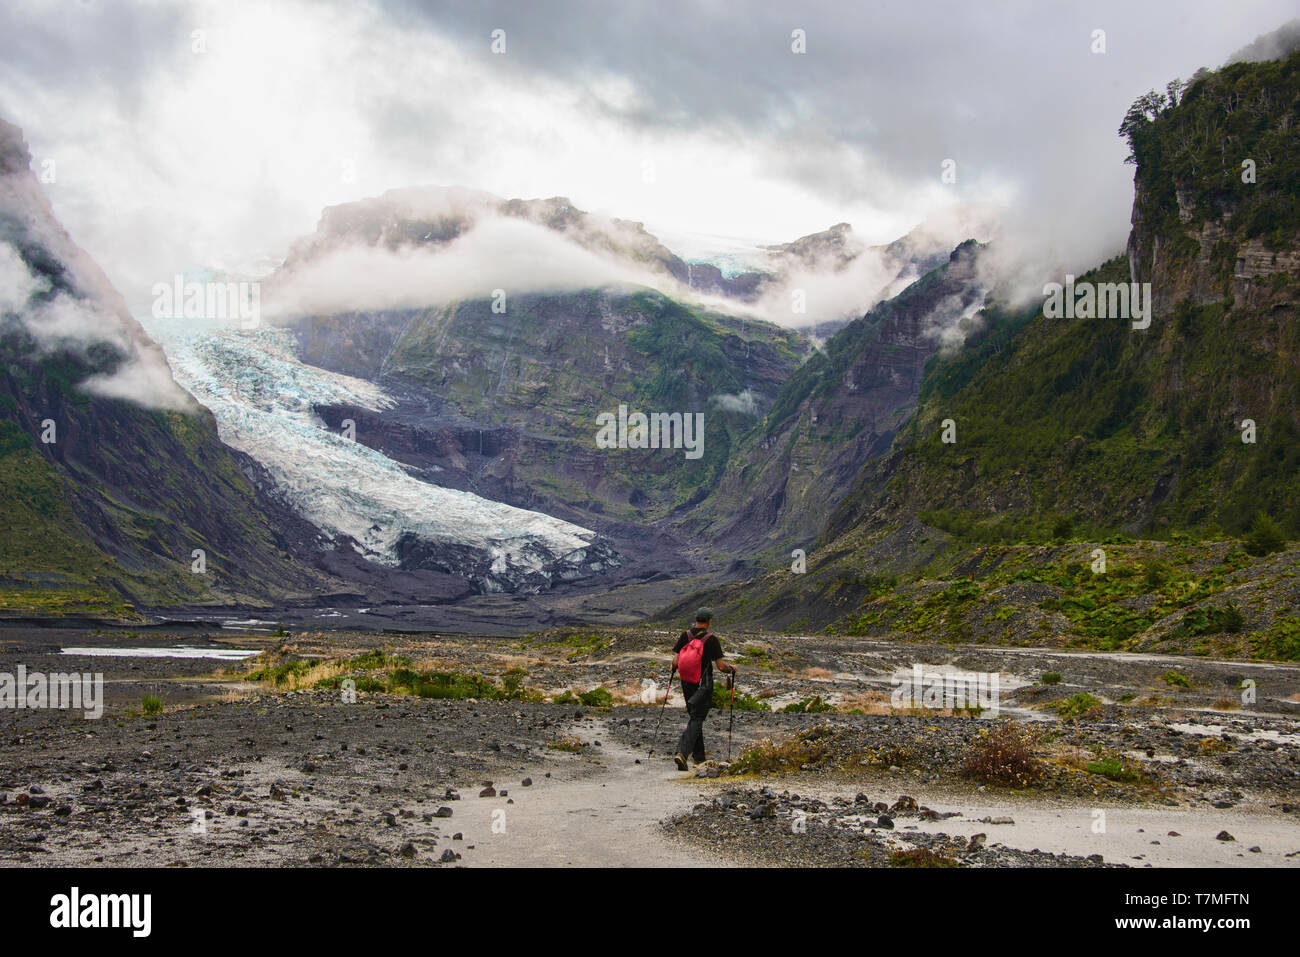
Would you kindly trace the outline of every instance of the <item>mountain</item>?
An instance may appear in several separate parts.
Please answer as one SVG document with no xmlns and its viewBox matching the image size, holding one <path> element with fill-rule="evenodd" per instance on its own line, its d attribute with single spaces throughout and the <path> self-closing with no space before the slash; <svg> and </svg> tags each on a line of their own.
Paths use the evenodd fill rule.
<svg viewBox="0 0 1300 957">
<path fill-rule="evenodd" d="M 806 508 L 837 501 L 864 460 L 908 414 L 916 398 L 921 366 L 938 343 L 943 310 L 967 310 L 974 298 L 972 264 L 934 255 L 939 239 L 922 228 L 886 247 L 867 247 L 846 224 L 765 250 L 762 269 L 725 276 L 716 265 L 683 262 L 638 224 L 592 216 L 563 199 L 511 200 L 460 189 L 417 188 L 326 209 L 314 234 L 295 243 L 281 270 L 267 281 L 269 297 L 288 313 L 300 362 L 379 385 L 392 400 L 380 410 L 350 402 L 316 403 L 313 412 L 333 428 L 351 420 L 361 442 L 445 485 L 582 524 L 609 536 L 621 553 L 638 554 L 666 573 L 731 564 L 727 551 L 777 540 L 806 525 Z M 942 268 L 898 306 L 861 319 L 844 339 L 860 360 L 841 400 L 819 393 L 814 406 L 804 401 L 825 360 L 803 335 L 745 315 L 747 307 L 798 282 L 827 281 L 861 298 L 932 263 Z M 704 414 L 706 442 L 698 460 L 673 452 L 600 449 L 594 441 L 596 415 L 620 409 Z M 795 475 L 784 506 L 790 473 L 803 467 L 833 487 L 796 506 L 805 475 Z M 774 401 L 783 406 L 774 423 L 762 419 Z"/>
<path fill-rule="evenodd" d="M 999 291 L 971 319 L 961 349 L 928 360 L 916 409 L 883 453 L 869 459 L 827 521 L 801 576 L 784 569 L 687 599 L 673 614 L 702 599 L 739 618 L 779 627 L 825 627 L 850 633 L 1170 650 L 1293 656 L 1300 651 L 1300 585 L 1293 574 L 1300 554 L 1268 539 L 1300 536 L 1300 159 L 1293 147 L 1300 110 L 1300 53 L 1281 60 L 1237 63 L 1140 98 L 1123 122 L 1136 165 L 1134 206 L 1127 252 L 1072 280 L 1076 292 L 1132 282 L 1150 285 L 1150 324 L 1135 316 L 1049 318 L 1043 299 L 1021 308 Z M 1097 548 L 1106 553 L 1107 570 L 1095 571 Z"/>
<path fill-rule="evenodd" d="M 823 231 L 805 236 L 789 243 L 764 247 L 768 255 L 764 282 L 758 287 L 758 298 L 772 305 L 786 300 L 797 291 L 811 295 L 815 300 L 811 308 L 816 315 L 809 321 L 794 326 L 818 340 L 825 340 L 867 310 L 897 295 L 906 287 L 948 261 L 954 242 L 924 224 L 886 245 L 869 246 L 856 235 L 848 223 L 839 223 Z"/>
<path fill-rule="evenodd" d="M 608 572 L 624 563 L 596 531 L 424 480 L 397 464 L 331 432 L 311 412 L 311 403 L 357 402 L 372 412 L 392 402 L 384 393 L 296 362 L 281 329 L 231 329 L 218 322 L 152 320 L 151 331 L 168 346 L 169 356 L 147 335 L 101 272 L 58 225 L 30 168 L 30 158 L 17 127 L 3 126 L 0 203 L 0 265 L 4 270 L 0 443 L 4 504 L 10 518 L 3 536 L 5 607 L 52 603 L 65 610 L 127 611 L 127 606 L 253 605 L 339 600 L 444 602 L 477 592 L 536 591 Z"/>
<path fill-rule="evenodd" d="M 532 226 L 605 262 L 609 268 L 618 263 L 625 267 L 621 274 L 611 271 L 606 278 L 632 279 L 673 293 L 695 290 L 750 303 L 757 295 L 757 287 L 769 277 L 757 272 L 726 278 L 717 267 L 687 263 L 667 248 L 639 222 L 599 216 L 577 208 L 565 196 L 542 199 L 505 199 L 486 192 L 458 187 L 410 187 L 388 191 L 382 195 L 326 208 L 314 233 L 294 243 L 279 270 L 268 280 L 268 292 L 288 298 L 288 309 L 312 312 L 311 303 L 301 310 L 294 287 L 314 285 L 320 278 L 318 268 L 362 249 L 398 254 L 417 252 L 446 252 L 455 242 L 502 225 Z M 516 270 L 526 267 L 539 242 L 538 235 L 517 231 L 503 235 L 524 240 L 510 247 Z M 506 285 L 518 285 L 517 272 L 511 271 Z"/>
<path fill-rule="evenodd" d="M 327 585 L 331 579 L 290 554 L 308 546 L 314 532 L 266 497 L 267 476 L 251 461 L 220 443 L 213 418 L 173 382 L 161 350 L 145 335 L 105 276 L 58 224 L 30 167 L 30 155 L 19 128 L 0 120 L 0 447 L 0 603 L 4 608 L 127 614 L 131 603 L 260 603 L 305 594 Z M 193 572 L 196 548 L 205 554 L 206 571 Z"/>
<path fill-rule="evenodd" d="M 361 469 L 360 451 L 421 483 L 511 506 L 604 536 L 610 548 L 588 556 L 607 582 L 687 572 L 695 566 L 666 521 L 701 501 L 716 483 L 740 436 L 750 430 L 810 348 L 806 336 L 666 293 L 656 286 L 691 294 L 675 277 L 695 272 L 636 224 L 592 217 L 563 200 L 507 200 L 464 190 L 415 189 L 327 209 L 315 233 L 296 242 L 282 267 L 264 283 L 279 331 L 227 331 L 196 350 L 168 340 L 168 353 L 182 380 L 216 411 L 225 441 L 258 457 L 310 520 L 373 542 L 376 557 L 434 564 L 426 549 L 398 539 L 411 508 L 373 500 L 351 518 L 327 513 L 342 492 L 296 493 L 290 475 L 303 435 L 289 442 L 269 438 L 268 420 L 249 412 L 247 399 L 268 389 L 230 387 L 260 364 L 268 366 L 267 380 L 304 382 L 280 417 L 297 414 L 336 436 L 351 422 L 356 440 L 348 460 Z M 700 448 L 603 448 L 597 441 L 600 415 L 703 416 Z M 231 407 L 224 397 L 244 395 Z"/>
<path fill-rule="evenodd" d="M 986 288 L 978 269 L 979 245 L 970 240 L 951 252 L 946 261 L 901 292 L 845 326 L 784 382 L 764 420 L 737 447 L 713 495 L 678 525 L 688 535 L 739 554 L 752 555 L 774 545 L 810 545 L 821 531 L 827 515 L 850 490 L 859 471 L 868 460 L 888 450 L 895 434 L 915 410 L 926 362 L 947 343 L 949 347 L 962 336 L 963 321 L 983 305 Z"/>
</svg>

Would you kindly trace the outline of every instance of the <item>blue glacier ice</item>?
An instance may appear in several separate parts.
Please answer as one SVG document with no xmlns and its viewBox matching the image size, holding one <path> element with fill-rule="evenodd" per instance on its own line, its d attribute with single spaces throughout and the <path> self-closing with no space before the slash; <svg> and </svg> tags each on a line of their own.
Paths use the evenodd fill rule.
<svg viewBox="0 0 1300 957">
<path fill-rule="evenodd" d="M 365 558 L 389 565 L 399 564 L 398 542 L 447 547 L 446 554 L 464 567 L 442 568 L 472 580 L 482 591 L 536 591 L 557 581 L 575 579 L 618 562 L 593 531 L 556 518 L 423 481 L 383 454 L 328 428 L 312 409 L 323 404 L 351 404 L 379 412 L 393 405 L 393 399 L 374 383 L 307 365 L 296 358 L 292 331 L 272 325 L 248 330 L 197 320 L 162 320 L 141 318 L 151 336 L 163 346 L 176 381 L 215 415 L 221 440 L 251 456 L 267 469 L 284 501 L 332 538 L 350 537 Z"/>
</svg>

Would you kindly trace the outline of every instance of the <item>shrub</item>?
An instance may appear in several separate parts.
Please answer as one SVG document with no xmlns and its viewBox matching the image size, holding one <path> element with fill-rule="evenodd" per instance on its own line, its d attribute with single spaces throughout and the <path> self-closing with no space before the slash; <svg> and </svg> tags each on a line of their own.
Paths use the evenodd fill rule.
<svg viewBox="0 0 1300 957">
<path fill-rule="evenodd" d="M 741 692 L 735 694 L 733 706 L 730 690 L 722 682 L 714 684 L 712 696 L 712 709 L 725 710 L 734 706 L 734 710 L 749 711 L 771 711 L 770 706 L 755 696 Z"/>
<path fill-rule="evenodd" d="M 481 676 L 441 672 L 424 672 L 417 676 L 412 672 L 407 672 L 414 681 L 398 683 L 398 674 L 406 669 L 399 669 L 393 673 L 389 691 L 409 687 L 419 698 L 436 699 L 463 699 L 468 698 L 498 700 L 506 696 L 495 684 Z"/>
<path fill-rule="evenodd" d="M 1018 788 L 1031 785 L 1041 777 L 1042 765 L 1033 753 L 1031 736 L 1013 720 L 982 732 L 967 748 L 967 755 L 961 767 L 961 775 L 984 783 Z"/>
<path fill-rule="evenodd" d="M 142 699 L 142 710 L 145 715 L 153 715 L 161 712 L 163 707 L 163 703 L 160 697 L 146 694 Z"/>
<path fill-rule="evenodd" d="M 822 713 L 833 712 L 837 709 L 833 706 L 825 703 L 820 696 L 811 696 L 790 704 L 780 709 L 781 713 Z"/>
<path fill-rule="evenodd" d="M 1281 660 L 1300 660 L 1300 616 L 1287 616 L 1280 619 L 1266 631 L 1252 634 L 1250 638 L 1254 656 L 1260 658 L 1269 658 Z"/>
<path fill-rule="evenodd" d="M 1055 672 L 1048 672 L 1041 675 L 1040 679 L 1043 684 L 1048 685 L 1054 685 L 1058 684 L 1063 680 L 1063 676 L 1059 673 Z"/>
<path fill-rule="evenodd" d="M 525 669 L 519 668 L 512 668 L 503 674 L 502 683 L 503 689 L 507 697 L 511 698 L 515 698 L 520 696 L 523 690 L 522 685 L 523 679 L 527 677 L 528 673 Z"/>
<path fill-rule="evenodd" d="M 610 691 L 606 688 L 602 686 L 598 686 L 586 692 L 579 693 L 577 697 L 582 704 L 589 707 L 607 708 L 612 705 L 613 697 Z"/>
<path fill-rule="evenodd" d="M 390 673 L 389 680 L 390 688 L 414 688 L 420 679 L 419 675 L 413 670 L 406 668 L 397 668 Z"/>
<path fill-rule="evenodd" d="M 1052 709 L 1062 718 L 1067 719 L 1086 717 L 1101 708 L 1101 701 L 1088 693 L 1078 693 L 1070 697 L 1058 700 L 1051 705 Z"/>
<path fill-rule="evenodd" d="M 1089 773 L 1101 775 L 1113 781 L 1131 782 L 1141 779 L 1141 774 L 1139 770 L 1128 763 L 1121 757 L 1113 755 L 1107 755 L 1096 761 L 1087 763 L 1085 767 Z"/>
<path fill-rule="evenodd" d="M 1175 632 L 1175 634 L 1197 636 L 1222 633 L 1239 633 L 1244 625 L 1244 616 L 1234 602 L 1221 607 L 1196 608 L 1186 613 Z"/>
<path fill-rule="evenodd" d="M 278 686 L 287 683 L 293 678 L 301 675 L 320 663 L 305 659 L 297 659 L 274 665 L 270 665 L 253 671 L 246 675 L 246 680 L 258 682 L 271 682 Z"/>
<path fill-rule="evenodd" d="M 1159 560 L 1154 560 L 1146 564 L 1143 575 L 1143 583 L 1148 590 L 1155 590 L 1161 587 L 1170 579 L 1170 569 L 1167 563 Z"/>
<path fill-rule="evenodd" d="M 1169 670 L 1161 677 L 1167 684 L 1179 686 L 1185 688 L 1191 688 L 1191 681 L 1185 676 L 1173 670 Z"/>
<path fill-rule="evenodd" d="M 1277 525 L 1269 516 L 1263 513 L 1258 513 L 1244 541 L 1245 549 L 1252 556 L 1261 557 L 1283 549 L 1286 543 L 1283 535 Z"/>
</svg>

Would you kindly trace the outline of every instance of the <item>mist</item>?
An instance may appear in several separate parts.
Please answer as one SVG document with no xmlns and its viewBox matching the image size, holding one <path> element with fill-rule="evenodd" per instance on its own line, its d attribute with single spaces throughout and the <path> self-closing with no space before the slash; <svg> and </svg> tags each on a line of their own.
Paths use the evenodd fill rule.
<svg viewBox="0 0 1300 957">
<path fill-rule="evenodd" d="M 867 244 L 882 244 L 960 208 L 983 205 L 1007 266 L 1033 275 L 1027 289 L 1070 270 L 1079 273 L 1123 249 L 1132 199 L 1132 172 L 1116 130 L 1133 98 L 1204 66 L 1211 67 L 1295 15 L 1290 0 L 1132 4 L 1106 0 L 1082 8 L 1007 2 L 977 5 L 936 0 L 892 7 L 768 3 L 739 19 L 723 6 L 629 0 L 614 18 L 595 3 L 372 2 L 332 7 L 292 0 L 275 5 L 110 2 L 73 5 L 54 19 L 40 3 L 16 0 L 0 10 L 0 110 L 26 128 L 58 217 L 103 266 L 134 310 L 146 308 L 152 285 L 197 266 L 264 274 L 330 205 L 422 182 L 461 183 L 504 196 L 565 196 L 596 214 L 645 222 L 652 232 L 716 234 L 775 244 L 848 220 Z M 805 278 L 810 299 L 844 309 L 850 280 Z M 790 307 L 776 295 L 763 308 L 772 318 Z M 491 33 L 504 30 L 505 47 L 494 54 Z M 791 49 L 795 29 L 807 39 L 804 53 Z M 1105 31 L 1105 52 L 1093 52 L 1097 30 Z M 881 280 L 862 263 L 864 284 Z"/>
<path fill-rule="evenodd" d="M 271 321 L 298 315 L 431 306 L 468 298 L 492 298 L 498 289 L 508 297 L 524 293 L 565 291 L 602 286 L 650 286 L 668 292 L 679 292 L 671 278 L 586 249 L 543 226 L 510 217 L 486 216 L 444 248 L 416 246 L 391 247 L 354 244 L 331 250 L 296 266 L 267 287 L 266 314 Z"/>
</svg>

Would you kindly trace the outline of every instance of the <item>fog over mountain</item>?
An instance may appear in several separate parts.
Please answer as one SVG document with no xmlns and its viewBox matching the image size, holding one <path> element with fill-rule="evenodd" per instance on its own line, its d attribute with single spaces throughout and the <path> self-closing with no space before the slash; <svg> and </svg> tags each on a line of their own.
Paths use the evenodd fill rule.
<svg viewBox="0 0 1300 957">
<path fill-rule="evenodd" d="M 323 207 L 420 183 L 459 183 L 507 197 L 567 196 L 582 209 L 645 222 L 650 232 L 749 237 L 756 245 L 785 242 L 847 220 L 868 244 L 887 243 L 960 205 L 983 208 L 982 227 L 948 239 L 1002 237 L 1008 268 L 1030 257 L 1029 276 L 1086 266 L 1122 247 L 1132 187 L 1115 121 L 1138 93 L 1222 60 L 1295 13 L 1285 0 L 1224 5 L 1211 3 L 978 6 L 936 2 L 867 10 L 826 3 L 755 6 L 743 19 L 713 4 L 628 2 L 612 18 L 600 4 L 374 2 L 335 8 L 299 2 L 270 5 L 110 2 L 72 5 L 54 19 L 43 4 L 19 0 L 0 11 L 0 112 L 25 129 L 57 212 L 138 311 L 153 284 L 197 264 L 239 271 L 283 257 L 292 238 L 308 233 Z M 955 163 L 956 182 L 941 182 L 944 160 Z M 1105 53 L 1092 53 L 1095 30 L 1105 30 Z M 493 30 L 503 30 L 504 52 L 493 53 Z M 807 52 L 791 51 L 799 30 Z"/>
</svg>

